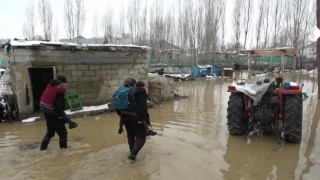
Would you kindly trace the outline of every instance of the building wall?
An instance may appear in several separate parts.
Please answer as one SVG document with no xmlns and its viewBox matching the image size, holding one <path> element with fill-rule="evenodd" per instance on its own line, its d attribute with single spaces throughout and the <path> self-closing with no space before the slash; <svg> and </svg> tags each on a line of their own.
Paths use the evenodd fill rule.
<svg viewBox="0 0 320 180">
<path fill-rule="evenodd" d="M 113 94 L 117 88 L 123 84 L 124 79 L 131 77 L 145 82 L 147 87 L 148 63 L 149 49 L 142 47 L 99 47 L 90 47 L 86 46 L 82 47 L 57 47 L 47 46 L 45 47 L 14 47 L 11 54 L 9 66 L 12 78 L 12 88 L 16 95 L 20 114 L 31 114 L 34 110 L 32 90 L 28 68 L 33 67 L 39 68 L 44 67 L 53 67 L 55 70 L 55 75 L 64 75 L 67 79 L 67 94 L 74 93 L 79 93 L 84 106 L 99 105 L 110 102 Z M 27 104 L 29 98 L 31 102 Z"/>
</svg>

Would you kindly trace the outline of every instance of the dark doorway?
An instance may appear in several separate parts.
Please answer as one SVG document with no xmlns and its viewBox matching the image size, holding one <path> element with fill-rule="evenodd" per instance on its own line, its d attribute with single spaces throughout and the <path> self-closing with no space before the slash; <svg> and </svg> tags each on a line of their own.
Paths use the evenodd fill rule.
<svg viewBox="0 0 320 180">
<path fill-rule="evenodd" d="M 50 68 L 29 68 L 29 73 L 31 80 L 31 88 L 33 96 L 34 107 L 34 111 L 39 111 L 40 109 L 39 105 L 40 101 L 40 98 L 42 93 L 45 89 L 48 83 L 53 79 L 54 75 L 54 71 L 52 67 Z"/>
</svg>

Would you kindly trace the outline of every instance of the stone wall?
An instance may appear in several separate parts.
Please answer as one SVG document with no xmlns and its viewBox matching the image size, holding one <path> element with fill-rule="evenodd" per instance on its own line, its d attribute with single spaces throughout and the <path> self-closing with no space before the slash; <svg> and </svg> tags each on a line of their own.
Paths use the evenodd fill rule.
<svg viewBox="0 0 320 180">
<path fill-rule="evenodd" d="M 13 46 L 10 58 L 10 63 L 9 67 L 11 71 L 13 90 L 17 97 L 20 114 L 31 114 L 34 110 L 30 79 L 28 68 L 33 67 L 39 68 L 44 67 L 52 67 L 55 71 L 54 75 L 63 75 L 67 77 L 67 94 L 74 93 L 79 93 L 84 106 L 99 105 L 110 102 L 112 95 L 117 88 L 123 84 L 124 79 L 131 77 L 144 81 L 147 87 L 148 64 L 149 48 L 138 46 L 64 46 L 44 45 L 42 44 L 37 46 Z M 25 103 L 31 98 L 31 103 Z"/>
<path fill-rule="evenodd" d="M 173 78 L 169 78 L 163 75 L 159 75 L 158 73 L 149 73 L 148 77 L 149 87 L 148 85 L 149 95 L 150 99 L 153 103 L 158 104 L 165 100 L 173 99 L 174 95 L 174 82 Z"/>
</svg>

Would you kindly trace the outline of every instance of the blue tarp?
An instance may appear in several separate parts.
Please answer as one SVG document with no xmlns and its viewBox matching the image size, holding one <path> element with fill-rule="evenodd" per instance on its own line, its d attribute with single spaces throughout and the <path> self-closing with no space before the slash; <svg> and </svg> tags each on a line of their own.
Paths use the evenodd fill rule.
<svg viewBox="0 0 320 180">
<path fill-rule="evenodd" d="M 205 68 L 200 68 L 197 66 L 192 66 L 191 69 L 191 73 L 192 77 L 206 77 L 207 75 L 212 76 L 213 74 L 213 72 L 216 76 L 220 76 L 222 75 L 223 67 L 220 65 L 211 65 L 213 66 L 208 66 Z"/>
<path fill-rule="evenodd" d="M 192 66 L 191 69 L 191 76 L 194 77 L 200 77 L 200 73 L 199 68 L 198 66 Z"/>
<path fill-rule="evenodd" d="M 214 72 L 216 76 L 222 76 L 223 67 L 219 65 L 213 65 L 213 74 Z"/>
</svg>

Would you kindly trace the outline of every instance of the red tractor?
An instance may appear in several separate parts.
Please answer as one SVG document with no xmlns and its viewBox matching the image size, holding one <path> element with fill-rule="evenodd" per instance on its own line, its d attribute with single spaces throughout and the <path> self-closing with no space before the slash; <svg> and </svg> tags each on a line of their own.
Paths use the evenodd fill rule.
<svg viewBox="0 0 320 180">
<path fill-rule="evenodd" d="M 231 93 L 228 103 L 227 114 L 227 122 L 229 134 L 234 135 L 241 135 L 245 134 L 245 139 L 254 135 L 262 135 L 265 130 L 273 129 L 281 142 L 285 141 L 293 143 L 298 143 L 301 141 L 302 129 L 303 103 L 302 91 L 303 85 L 290 82 L 285 82 L 283 78 L 284 70 L 284 57 L 295 57 L 295 52 L 293 49 L 285 48 L 284 49 L 262 50 L 250 50 L 241 52 L 248 54 L 248 78 L 245 82 L 229 85 L 227 91 Z M 252 76 L 252 56 L 263 57 L 281 57 L 281 62 L 280 75 L 276 76 L 268 75 Z"/>
</svg>

